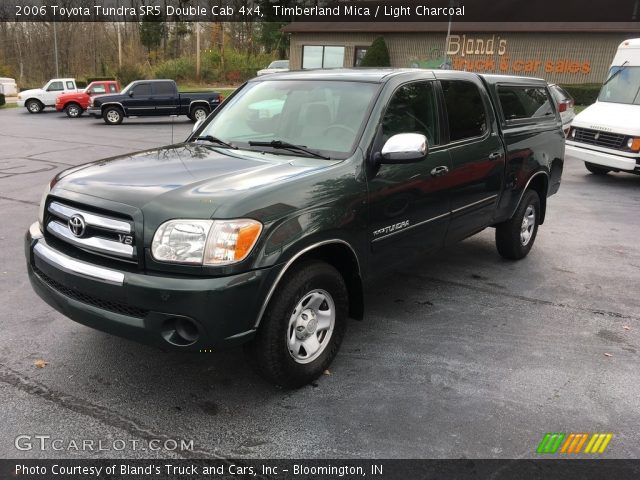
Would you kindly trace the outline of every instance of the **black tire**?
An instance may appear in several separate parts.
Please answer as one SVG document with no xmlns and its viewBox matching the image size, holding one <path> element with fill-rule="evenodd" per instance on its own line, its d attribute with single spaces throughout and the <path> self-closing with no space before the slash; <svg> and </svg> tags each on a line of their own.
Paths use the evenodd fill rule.
<svg viewBox="0 0 640 480">
<path fill-rule="evenodd" d="M 118 125 L 122 123 L 124 115 L 120 107 L 114 106 L 109 106 L 104 109 L 102 113 L 102 117 L 104 121 L 107 125 Z"/>
<path fill-rule="evenodd" d="M 42 112 L 43 108 L 44 110 L 44 105 L 38 100 L 33 99 L 26 101 L 25 106 L 28 112 L 34 114 Z"/>
<path fill-rule="evenodd" d="M 517 260 L 524 258 L 530 251 L 534 243 L 538 229 L 541 210 L 540 205 L 540 200 L 537 192 L 531 190 L 527 190 L 524 195 L 516 212 L 513 217 L 509 220 L 496 226 L 495 235 L 497 250 L 501 256 L 508 259 Z M 527 217 L 527 235 L 523 229 L 525 226 L 525 214 Z M 533 222 L 531 219 L 531 208 L 533 212 Z"/>
<path fill-rule="evenodd" d="M 201 118 L 207 118 L 205 117 L 209 114 L 209 110 L 206 106 L 197 105 L 192 108 L 189 117 L 193 123 L 198 121 L 199 117 L 204 116 Z"/>
<path fill-rule="evenodd" d="M 333 266 L 321 261 L 308 261 L 295 266 L 285 275 L 275 292 L 262 318 L 261 324 L 253 340 L 244 347 L 257 372 L 270 381 L 285 388 L 297 388 L 305 385 L 317 378 L 328 368 L 338 351 L 346 330 L 348 314 L 348 295 L 345 283 L 341 275 Z M 304 328 L 295 323 L 291 324 L 296 307 L 300 307 L 298 319 L 302 318 L 308 310 L 298 304 L 317 292 L 327 294 L 333 303 L 335 315 L 333 330 L 317 331 L 314 324 L 312 333 L 307 333 Z M 301 363 L 290 350 L 288 338 L 295 336 L 297 340 L 299 333 L 308 337 L 316 335 L 322 348 L 318 349 L 317 357 L 309 356 L 308 363 Z M 326 302 L 320 305 L 317 309 L 330 308 Z M 297 352 L 304 352 L 304 347 Z"/>
<path fill-rule="evenodd" d="M 591 163 L 587 162 L 585 162 L 585 166 L 587 170 L 593 174 L 598 175 L 605 175 L 611 171 L 612 170 L 605 167 L 601 167 Z"/>
<path fill-rule="evenodd" d="M 83 110 L 79 104 L 72 102 L 66 105 L 65 104 L 64 110 L 66 114 L 69 118 L 77 118 L 81 116 L 83 112 Z"/>
</svg>

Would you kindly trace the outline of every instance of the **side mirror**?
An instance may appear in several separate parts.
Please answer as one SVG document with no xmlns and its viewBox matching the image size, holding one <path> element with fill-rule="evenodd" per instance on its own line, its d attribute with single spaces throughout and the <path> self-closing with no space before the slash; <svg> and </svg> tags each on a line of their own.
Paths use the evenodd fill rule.
<svg viewBox="0 0 640 480">
<path fill-rule="evenodd" d="M 128 96 L 131 97 L 133 96 L 133 92 L 132 90 L 128 92 Z"/>
<path fill-rule="evenodd" d="M 192 131 L 193 132 L 195 132 L 201 126 L 205 119 L 198 119 L 193 126 Z"/>
<path fill-rule="evenodd" d="M 384 145 L 380 153 L 375 154 L 374 158 L 378 164 L 403 164 L 414 163 L 423 160 L 426 156 L 428 152 L 428 143 L 425 135 L 414 133 L 397 134 L 388 139 Z"/>
</svg>

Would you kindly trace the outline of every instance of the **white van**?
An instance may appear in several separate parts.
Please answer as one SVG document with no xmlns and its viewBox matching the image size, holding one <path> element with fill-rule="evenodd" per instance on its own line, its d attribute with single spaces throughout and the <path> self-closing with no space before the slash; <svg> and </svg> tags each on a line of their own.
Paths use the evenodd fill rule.
<svg viewBox="0 0 640 480">
<path fill-rule="evenodd" d="M 0 93 L 7 97 L 12 96 L 17 96 L 17 85 L 15 79 L 7 77 L 0 77 Z"/>
<path fill-rule="evenodd" d="M 604 82 L 596 103 L 588 107 L 574 118 L 566 144 L 566 155 L 584 161 L 587 169 L 594 174 L 605 174 L 611 171 L 621 171 L 640 174 L 640 38 L 626 40 L 619 46 L 610 68 L 607 80 Z"/>
</svg>

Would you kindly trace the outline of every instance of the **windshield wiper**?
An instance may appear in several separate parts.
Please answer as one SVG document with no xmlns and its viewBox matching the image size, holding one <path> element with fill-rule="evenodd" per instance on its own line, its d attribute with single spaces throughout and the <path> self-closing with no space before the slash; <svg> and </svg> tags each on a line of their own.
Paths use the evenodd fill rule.
<svg viewBox="0 0 640 480">
<path fill-rule="evenodd" d="M 628 65 L 628 61 L 625 61 L 620 67 L 616 72 L 615 72 L 604 82 L 602 86 L 604 87 L 606 85 L 620 73 L 625 67 L 627 63 Z"/>
<path fill-rule="evenodd" d="M 277 149 L 282 149 L 292 151 L 300 151 L 321 159 L 330 160 L 331 158 L 309 149 L 304 146 L 300 145 L 296 145 L 291 143 L 279 140 L 272 140 L 270 141 L 250 141 L 248 142 L 250 146 L 266 146 L 271 147 Z"/>
<path fill-rule="evenodd" d="M 209 142 L 218 144 L 228 148 L 234 149 L 238 149 L 238 147 L 233 145 L 218 138 L 210 135 L 206 135 L 204 136 L 200 136 L 195 138 L 195 140 L 200 140 L 209 141 Z"/>
</svg>

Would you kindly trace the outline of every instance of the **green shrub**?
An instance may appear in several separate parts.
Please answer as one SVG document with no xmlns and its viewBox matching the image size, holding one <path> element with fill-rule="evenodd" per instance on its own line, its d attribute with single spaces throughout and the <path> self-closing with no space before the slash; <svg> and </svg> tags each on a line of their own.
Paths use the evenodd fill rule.
<svg viewBox="0 0 640 480">
<path fill-rule="evenodd" d="M 0 94 L 0 106 L 1 106 L 5 105 L 6 101 L 5 100 L 5 96 L 4 94 Z"/>
<path fill-rule="evenodd" d="M 187 57 L 183 57 L 170 60 L 157 64 L 153 69 L 153 74 L 154 78 L 171 79 L 178 81 L 191 80 L 195 80 L 196 76 L 196 62 L 195 58 Z"/>
<path fill-rule="evenodd" d="M 563 84 L 559 85 L 568 92 L 574 99 L 576 105 L 590 105 L 595 102 L 599 94 L 601 88 L 601 84 Z"/>
<path fill-rule="evenodd" d="M 201 72 L 202 81 L 211 82 L 222 82 L 235 84 L 240 83 L 254 77 L 257 71 L 266 67 L 276 57 L 271 53 L 264 53 L 250 54 L 229 48 L 224 50 L 224 59 L 220 50 L 214 49 L 205 51 L 202 57 Z"/>
<path fill-rule="evenodd" d="M 115 76 L 123 87 L 135 80 L 146 79 L 146 74 L 140 66 L 136 65 L 125 64 L 116 71 Z"/>
<path fill-rule="evenodd" d="M 391 66 L 389 53 L 383 37 L 377 37 L 368 49 L 360 64 L 361 67 L 387 67 Z"/>
</svg>

